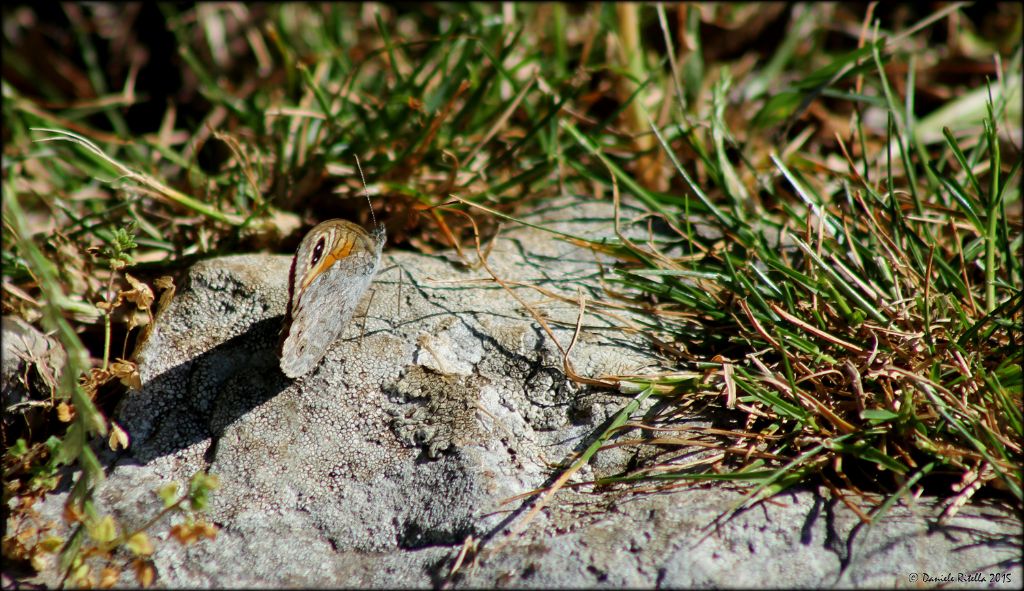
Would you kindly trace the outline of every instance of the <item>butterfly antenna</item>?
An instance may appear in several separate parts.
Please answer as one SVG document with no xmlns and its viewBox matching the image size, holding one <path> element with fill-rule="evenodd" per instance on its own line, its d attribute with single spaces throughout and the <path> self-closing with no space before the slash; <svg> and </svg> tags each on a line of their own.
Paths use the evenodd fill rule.
<svg viewBox="0 0 1024 591">
<path fill-rule="evenodd" d="M 364 174 L 361 165 L 358 155 L 355 153 L 355 160 L 362 182 L 364 189 L 364 194 L 367 200 L 370 209 L 371 217 L 374 223 L 374 227 L 379 229 L 379 225 L 377 222 L 371 201 L 369 196 Z"/>
</svg>

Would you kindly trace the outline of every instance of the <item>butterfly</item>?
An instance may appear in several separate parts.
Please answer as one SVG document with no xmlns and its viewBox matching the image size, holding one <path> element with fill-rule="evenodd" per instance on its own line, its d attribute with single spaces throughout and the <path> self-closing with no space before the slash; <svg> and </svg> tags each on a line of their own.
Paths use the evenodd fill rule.
<svg viewBox="0 0 1024 591">
<path fill-rule="evenodd" d="M 289 298 L 287 312 L 281 333 L 280 352 L 280 369 L 289 378 L 298 378 L 308 373 L 318 365 L 330 346 L 342 333 L 350 321 L 359 303 L 372 281 L 379 267 L 382 249 L 386 241 L 384 228 L 378 225 L 372 233 L 357 224 L 341 219 L 333 219 L 318 224 L 304 237 L 293 259 L 289 275 Z"/>
</svg>

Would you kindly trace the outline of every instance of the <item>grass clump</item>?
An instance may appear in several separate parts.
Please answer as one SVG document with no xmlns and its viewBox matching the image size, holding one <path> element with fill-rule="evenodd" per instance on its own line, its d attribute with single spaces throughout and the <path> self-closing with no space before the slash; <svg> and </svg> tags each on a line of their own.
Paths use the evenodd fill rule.
<svg viewBox="0 0 1024 591">
<path fill-rule="evenodd" d="M 629 443 L 663 446 L 662 460 L 627 476 L 603 479 L 604 484 L 653 479 L 668 487 L 698 479 L 741 480 L 755 485 L 745 498 L 758 498 L 806 481 L 822 482 L 844 499 L 851 490 L 873 500 L 867 512 L 850 503 L 865 520 L 874 521 L 896 500 L 926 484 L 948 499 L 942 516 L 949 516 L 978 490 L 999 491 L 1021 507 L 1021 307 L 1020 137 L 1006 131 L 1020 128 L 1021 44 L 982 82 L 988 97 L 983 112 L 943 122 L 941 136 L 926 136 L 916 113 L 914 59 L 934 58 L 912 34 L 956 13 L 928 15 L 903 33 L 885 33 L 867 14 L 856 50 L 819 53 L 761 101 L 728 101 L 727 96 L 757 97 L 760 78 L 753 74 L 740 81 L 726 69 L 711 84 L 709 112 L 700 124 L 691 124 L 681 103 L 676 120 L 650 126 L 676 174 L 677 191 L 645 191 L 654 216 L 674 207 L 669 238 L 630 247 L 642 265 L 618 269 L 617 283 L 650 295 L 656 307 L 637 299 L 659 341 L 681 349 L 680 366 L 706 372 L 704 394 L 746 414 L 741 428 L 729 433 L 711 429 L 692 437 L 659 436 L 679 423 L 677 404 L 632 425 L 654 434 Z M 849 113 L 825 144 L 806 114 L 836 118 L 827 108 Z M 716 440 L 718 451 L 695 464 L 680 452 Z M 687 221 L 697 214 L 717 229 L 709 238 Z M 728 123 L 730 111 L 755 123 L 747 130 Z M 674 390 L 680 404 L 692 404 L 695 392 Z M 796 17 L 787 35 L 800 36 L 802 19 Z M 689 152 L 702 155 L 685 164 L 676 155 Z M 799 42 L 783 42 L 779 50 L 795 50 Z M 897 81 L 907 90 L 901 98 L 892 89 Z M 782 144 L 765 144 L 766 136 L 781 138 Z M 903 80 L 892 79 L 892 71 L 905 71 Z M 595 154 L 604 142 L 590 138 Z"/>
</svg>

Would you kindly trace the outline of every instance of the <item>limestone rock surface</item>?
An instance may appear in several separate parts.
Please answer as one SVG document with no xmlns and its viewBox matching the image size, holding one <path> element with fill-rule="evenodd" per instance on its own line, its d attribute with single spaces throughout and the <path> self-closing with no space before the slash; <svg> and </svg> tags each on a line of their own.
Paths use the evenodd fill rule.
<svg viewBox="0 0 1024 591">
<path fill-rule="evenodd" d="M 429 256 L 386 251 L 377 277 L 351 324 L 314 371 L 294 381 L 281 374 L 274 351 L 287 297 L 288 256 L 244 255 L 205 260 L 193 267 L 138 355 L 143 388 L 130 393 L 117 418 L 132 438 L 129 451 L 115 461 L 98 497 L 127 527 L 144 523 L 161 508 L 153 492 L 167 481 L 184 482 L 197 471 L 208 470 L 221 478 L 207 515 L 221 528 L 217 539 L 183 547 L 167 539 L 170 522 L 155 525 L 157 583 L 171 587 L 435 587 L 443 585 L 466 538 L 496 540 L 523 512 L 518 501 L 502 502 L 551 482 L 554 464 L 586 446 L 595 431 L 628 401 L 628 396 L 575 383 L 564 374 L 561 350 L 531 316 L 483 269 L 464 266 L 453 253 Z M 914 586 L 914 573 L 1009 572 L 1020 582 L 1020 518 L 994 508 L 967 507 L 946 526 L 929 526 L 927 505 L 894 508 L 891 518 L 867 528 L 841 503 L 808 490 L 785 494 L 717 526 L 709 526 L 741 496 L 728 488 L 704 486 L 656 496 L 610 497 L 566 490 L 516 541 L 468 560 L 448 583 L 457 587 L 727 587 Z M 602 298 L 600 260 L 591 252 L 527 227 L 504 230 L 489 253 L 489 266 L 508 282 L 537 285 L 568 298 L 558 301 L 524 286 L 513 288 L 543 314 L 563 348 L 570 342 L 576 321 L 578 292 Z M 644 341 L 593 314 L 569 358 L 577 372 L 588 377 L 656 371 L 663 363 Z M 613 236 L 610 204 L 573 204 L 533 214 L 560 230 L 589 237 Z M 632 456 L 620 449 L 580 472 L 578 480 L 623 469 Z M 51 495 L 49 511 L 60 512 L 60 495 Z"/>
</svg>

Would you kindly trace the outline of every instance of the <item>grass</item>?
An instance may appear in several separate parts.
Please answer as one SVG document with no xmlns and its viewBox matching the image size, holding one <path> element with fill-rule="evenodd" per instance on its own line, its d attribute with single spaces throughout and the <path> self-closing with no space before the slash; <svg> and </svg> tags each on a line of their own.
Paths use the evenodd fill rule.
<svg viewBox="0 0 1024 591">
<path fill-rule="evenodd" d="M 595 491 L 668 489 L 702 481 L 731 481 L 746 487 L 745 504 L 801 483 L 826 485 L 870 523 L 898 501 L 927 492 L 944 497 L 943 519 L 979 493 L 1021 509 L 1022 381 L 1021 8 L 1011 3 L 980 6 L 783 5 L 427 5 L 416 11 L 377 5 L 200 5 L 192 8 L 104 5 L 6 8 L 3 69 L 3 314 L 16 314 L 52 333 L 70 355 L 51 401 L 4 427 L 5 498 L 36 499 L 57 485 L 60 463 L 82 466 L 74 497 L 83 508 L 102 473 L 89 442 L 102 435 L 119 444 L 111 409 L 137 374 L 130 353 L 169 279 L 200 257 L 256 250 L 288 251 L 313 221 L 367 216 L 351 154 L 359 155 L 391 247 L 426 251 L 456 247 L 557 195 L 636 200 L 648 215 L 618 223 L 652 228 L 650 240 L 590 245 L 619 258 L 606 300 L 589 303 L 587 314 L 624 306 L 645 320 L 642 333 L 677 371 L 669 375 L 621 376 L 607 382 L 629 396 L 613 424 L 567 465 L 563 479 L 607 446 L 641 446 L 651 459 L 633 472 L 599 478 Z M 78 545 L 13 533 L 4 539 L 4 558 L 38 566 L 38 556 L 63 548 L 64 569 L 76 584 L 101 579 L 74 561 L 88 548 L 108 550 L 139 532 L 110 533 L 101 514 L 83 510 Z M 717 419 L 711 429 L 686 429 L 679 416 L 696 408 Z M 659 398 L 654 412 L 639 414 L 639 398 Z M 146 553 L 138 552 L 137 573 L 144 582 Z"/>
</svg>

